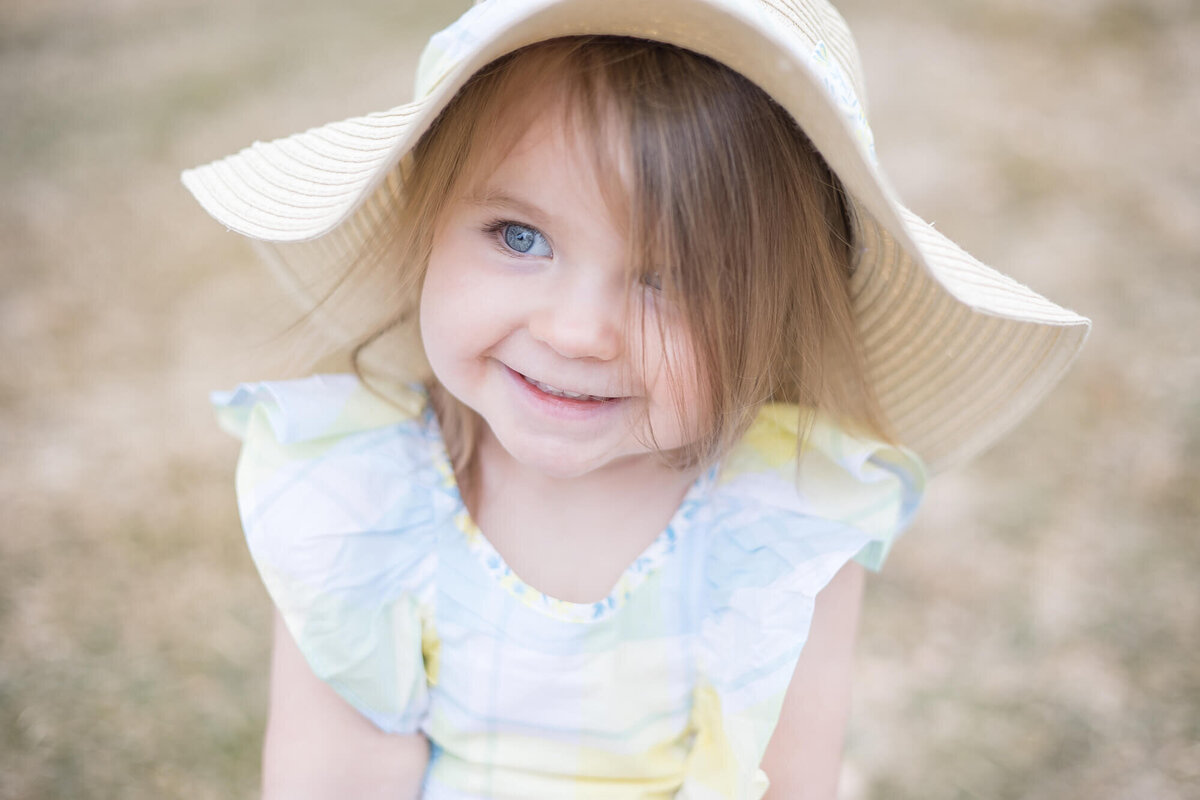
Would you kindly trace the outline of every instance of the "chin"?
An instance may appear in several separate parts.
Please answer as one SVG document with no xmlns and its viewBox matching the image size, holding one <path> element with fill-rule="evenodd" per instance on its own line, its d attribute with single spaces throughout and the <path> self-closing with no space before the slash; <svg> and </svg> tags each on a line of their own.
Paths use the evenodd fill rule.
<svg viewBox="0 0 1200 800">
<path fill-rule="evenodd" d="M 506 452 L 520 465 L 553 479 L 566 480 L 582 477 L 603 467 L 608 463 L 607 459 L 578 458 L 578 453 L 564 453 L 557 448 L 548 448 L 532 446 L 521 448 L 505 448 Z"/>
<path fill-rule="evenodd" d="M 496 440 L 507 455 L 523 467 L 537 472 L 549 478 L 560 480 L 568 480 L 582 477 L 618 463 L 626 463 L 637 456 L 613 454 L 599 452 L 581 453 L 581 446 L 568 443 L 549 443 L 534 441 L 515 441 L 508 437 L 496 436 Z"/>
</svg>

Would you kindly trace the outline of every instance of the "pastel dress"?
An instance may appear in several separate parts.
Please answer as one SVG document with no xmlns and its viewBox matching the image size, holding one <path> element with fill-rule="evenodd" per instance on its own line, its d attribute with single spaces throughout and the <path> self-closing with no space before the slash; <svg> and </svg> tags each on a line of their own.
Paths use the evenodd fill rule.
<svg viewBox="0 0 1200 800">
<path fill-rule="evenodd" d="M 558 600 L 521 581 L 475 525 L 464 506 L 429 399 L 419 386 L 390 386 L 387 401 L 348 375 L 246 385 L 212 397 L 222 426 L 245 441 L 237 469 L 238 505 L 252 556 L 273 601 L 315 674 L 379 728 L 390 733 L 424 732 L 432 744 L 423 797 L 429 800 L 630 800 L 634 798 L 750 800 L 761 797 L 769 784 L 759 765 L 809 629 L 817 594 L 849 559 L 876 568 L 914 511 L 925 484 L 922 465 L 905 450 L 845 435 L 827 422 L 787 406 L 767 406 L 736 449 L 694 483 L 668 525 L 622 575 L 607 598 L 587 604 Z M 796 454 L 797 424 L 810 427 L 804 450 Z"/>
</svg>

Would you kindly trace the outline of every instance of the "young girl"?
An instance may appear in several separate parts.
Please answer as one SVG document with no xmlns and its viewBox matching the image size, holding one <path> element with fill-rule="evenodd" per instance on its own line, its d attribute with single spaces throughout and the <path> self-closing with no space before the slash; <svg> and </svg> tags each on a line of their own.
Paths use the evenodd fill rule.
<svg viewBox="0 0 1200 800">
<path fill-rule="evenodd" d="M 274 246 L 266 254 L 333 330 L 355 339 L 355 373 L 249 385 L 215 397 L 223 425 L 245 439 L 236 485 L 251 552 L 278 610 L 263 781 L 267 797 L 579 798 L 825 798 L 835 796 L 863 568 L 877 568 L 920 500 L 925 473 L 973 455 L 1018 421 L 1061 375 L 1085 339 L 1088 322 L 976 262 L 897 203 L 877 167 L 859 85 L 860 68 L 845 23 L 821 0 L 485 0 L 432 40 L 422 60 L 415 103 L 254 147 L 183 175 L 186 186 L 223 225 Z"/>
</svg>

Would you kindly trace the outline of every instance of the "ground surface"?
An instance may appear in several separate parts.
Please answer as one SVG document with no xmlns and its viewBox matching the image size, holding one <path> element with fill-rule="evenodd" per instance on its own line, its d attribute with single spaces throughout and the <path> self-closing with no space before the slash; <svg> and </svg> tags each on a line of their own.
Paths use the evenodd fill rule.
<svg viewBox="0 0 1200 800">
<path fill-rule="evenodd" d="M 1015 434 L 964 470 L 939 478 L 914 529 L 868 590 L 843 795 L 864 800 L 981 798 L 1180 799 L 1200 794 L 1200 367 L 1200 171 L 1194 149 L 1200 113 L 1200 8 L 1187 0 L 992 0 L 855 3 L 845 6 L 863 47 L 879 155 L 908 204 L 979 256 L 1095 319 L 1095 332 L 1075 371 Z M 283 331 L 295 315 L 243 243 L 203 217 L 178 184 L 178 171 L 249 143 L 406 100 L 419 44 L 466 3 L 290 0 L 49 0 L 0 8 L 0 515 L 0 798 L 225 798 L 254 796 L 263 714 L 269 607 L 240 541 L 230 482 L 237 444 L 216 432 L 203 398 L 208 389 L 303 368 Z"/>
</svg>

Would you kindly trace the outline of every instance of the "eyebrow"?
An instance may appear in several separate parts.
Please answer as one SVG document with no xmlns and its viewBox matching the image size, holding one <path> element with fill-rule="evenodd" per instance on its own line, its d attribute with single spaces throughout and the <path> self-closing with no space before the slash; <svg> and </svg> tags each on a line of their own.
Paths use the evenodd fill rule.
<svg viewBox="0 0 1200 800">
<path fill-rule="evenodd" d="M 551 215 L 533 203 L 508 193 L 500 189 L 486 188 L 480 192 L 466 197 L 467 201 L 476 205 L 508 208 L 529 219 L 529 221 L 541 224 L 546 222 L 550 219 Z"/>
</svg>

